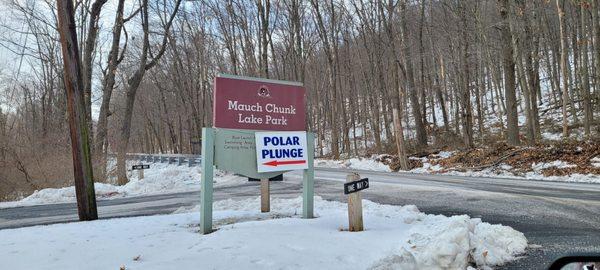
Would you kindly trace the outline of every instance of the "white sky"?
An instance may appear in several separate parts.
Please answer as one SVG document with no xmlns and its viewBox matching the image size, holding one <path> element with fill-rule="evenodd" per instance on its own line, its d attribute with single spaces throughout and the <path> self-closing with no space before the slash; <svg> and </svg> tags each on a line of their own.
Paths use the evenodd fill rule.
<svg viewBox="0 0 600 270">
<path fill-rule="evenodd" d="M 29 62 L 27 57 L 23 57 L 0 45 L 0 89 L 9 89 L 9 91 L 0 92 L 0 106 L 7 112 L 10 108 L 10 104 L 16 102 L 10 100 L 11 93 L 14 88 L 12 79 L 18 80 L 23 77 L 31 75 L 32 65 L 38 65 L 36 61 Z M 104 4 L 100 17 L 100 31 L 98 39 L 98 44 L 101 54 L 102 59 L 95 59 L 105 62 L 109 49 L 111 37 L 112 26 L 116 9 L 116 1 L 112 0 Z M 0 0 L 0 23 L 18 31 L 28 31 L 27 27 L 20 22 L 18 18 L 20 14 L 11 10 L 8 6 L 8 0 Z M 0 27 L 0 35 L 4 35 L 4 37 L 10 37 L 12 42 L 19 44 L 26 44 L 31 47 L 35 42 L 31 36 L 23 33 L 18 33 L 12 32 L 5 27 Z M 28 2 L 31 6 L 35 6 L 37 11 L 48 10 L 48 6 L 42 0 L 23 0 L 19 2 L 25 3 Z M 92 109 L 95 119 L 99 113 L 100 99 L 101 96 L 96 93 L 93 97 L 93 107 Z M 126 1 L 125 16 L 129 16 L 134 8 L 135 1 Z M 94 77 L 94 89 L 98 88 L 99 83 L 98 79 Z M 94 69 L 96 77 L 99 71 L 100 67 L 95 64 Z M 130 23 L 128 30 L 131 36 L 133 25 Z M 18 66 L 22 60 L 22 66 Z"/>
</svg>

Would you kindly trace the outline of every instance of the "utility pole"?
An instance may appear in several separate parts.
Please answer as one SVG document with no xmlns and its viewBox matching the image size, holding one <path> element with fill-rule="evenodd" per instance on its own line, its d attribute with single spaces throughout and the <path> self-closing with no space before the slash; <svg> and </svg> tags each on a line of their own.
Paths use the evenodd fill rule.
<svg viewBox="0 0 600 270">
<path fill-rule="evenodd" d="M 81 64 L 76 32 L 76 27 L 74 17 L 73 0 L 57 0 L 58 30 L 60 34 L 60 40 L 62 49 L 64 69 L 64 83 L 67 95 L 67 104 L 73 161 L 74 177 L 79 219 L 82 220 L 93 220 L 98 219 L 95 195 L 89 138 L 89 133 L 85 109 L 83 85 L 81 70 Z"/>
</svg>

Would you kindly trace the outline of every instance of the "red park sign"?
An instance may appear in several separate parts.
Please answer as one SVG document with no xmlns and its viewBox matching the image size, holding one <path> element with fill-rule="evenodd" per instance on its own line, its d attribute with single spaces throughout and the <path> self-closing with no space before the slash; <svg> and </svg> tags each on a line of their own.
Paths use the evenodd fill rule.
<svg viewBox="0 0 600 270">
<path fill-rule="evenodd" d="M 213 105 L 213 126 L 217 128 L 281 131 L 306 131 L 305 93 L 305 89 L 301 83 L 227 75 L 222 75 L 215 77 Z"/>
</svg>

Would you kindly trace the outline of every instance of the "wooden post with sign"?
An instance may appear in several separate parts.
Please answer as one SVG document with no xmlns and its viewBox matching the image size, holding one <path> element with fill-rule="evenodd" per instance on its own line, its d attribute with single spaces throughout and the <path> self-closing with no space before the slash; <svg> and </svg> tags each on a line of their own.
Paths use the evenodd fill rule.
<svg viewBox="0 0 600 270">
<path fill-rule="evenodd" d="M 259 182 L 261 182 L 260 187 L 261 185 L 261 212 L 265 213 L 266 212 L 270 212 L 270 193 L 269 178 L 264 178 Z"/>
<path fill-rule="evenodd" d="M 144 179 L 144 170 L 150 168 L 150 165 L 144 164 L 139 164 L 137 165 L 133 165 L 131 169 L 132 170 L 137 170 L 138 172 L 138 178 L 139 180 Z"/>
<path fill-rule="evenodd" d="M 362 204 L 360 192 L 353 192 L 348 195 L 348 207 L 349 227 L 349 231 L 363 231 L 364 228 L 363 225 Z M 355 182 L 360 180 L 360 176 L 356 173 L 352 173 L 347 175 L 346 183 Z"/>
<path fill-rule="evenodd" d="M 313 169 L 314 147 L 314 134 L 306 131 L 306 117 L 305 102 L 306 92 L 302 83 L 221 74 L 215 78 L 213 104 L 213 127 L 202 129 L 202 157 L 201 192 L 200 209 L 201 213 L 200 224 L 200 233 L 205 234 L 212 233 L 213 169 L 229 171 L 251 178 L 261 179 L 261 212 L 270 212 L 270 184 L 269 179 L 289 171 L 303 170 L 303 218 L 313 218 L 314 194 L 314 173 Z"/>
</svg>

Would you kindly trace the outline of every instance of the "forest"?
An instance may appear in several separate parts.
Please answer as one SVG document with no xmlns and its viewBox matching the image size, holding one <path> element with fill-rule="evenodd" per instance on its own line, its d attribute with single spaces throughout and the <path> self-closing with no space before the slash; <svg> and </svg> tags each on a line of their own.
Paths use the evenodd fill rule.
<svg viewBox="0 0 600 270">
<path fill-rule="evenodd" d="M 430 149 L 470 149 L 502 142 L 508 145 L 538 147 L 549 139 L 573 142 L 597 141 L 600 136 L 600 9 L 596 0 L 251 0 L 74 0 L 87 118 L 89 126 L 95 181 L 127 184 L 125 153 L 177 153 L 200 154 L 201 129 L 212 125 L 212 90 L 214 78 L 221 73 L 302 82 L 307 90 L 307 127 L 315 135 L 317 156 L 336 159 L 378 153 L 397 155 L 400 170 L 410 169 L 408 156 Z M 60 39 L 57 29 L 56 0 L 0 0 L 0 182 L 0 201 L 19 198 L 41 188 L 69 186 L 72 182 L 72 165 Z M 108 164 L 116 161 L 117 171 L 107 171 Z"/>
</svg>

